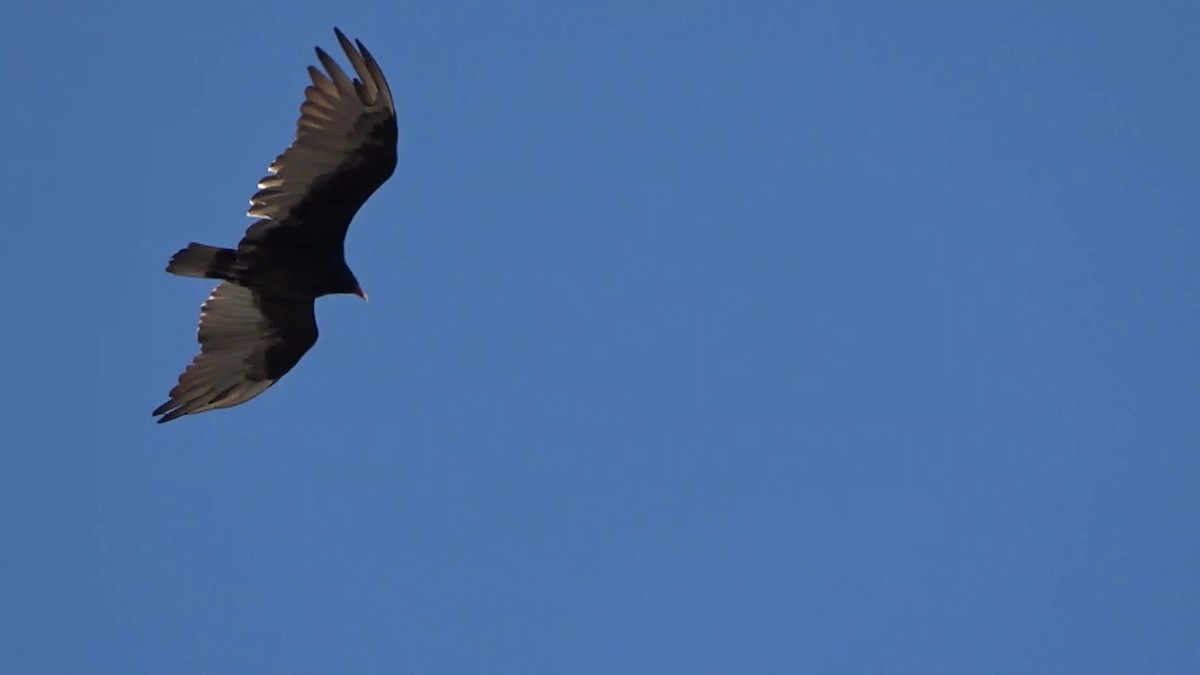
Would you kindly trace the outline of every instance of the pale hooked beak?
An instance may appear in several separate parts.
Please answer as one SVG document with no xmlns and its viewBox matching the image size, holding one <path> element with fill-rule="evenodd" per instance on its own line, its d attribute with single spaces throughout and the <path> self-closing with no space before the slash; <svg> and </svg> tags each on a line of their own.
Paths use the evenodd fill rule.
<svg viewBox="0 0 1200 675">
<path fill-rule="evenodd" d="M 360 298 L 364 301 L 370 301 L 367 295 L 360 286 L 356 286 L 354 294 Z"/>
</svg>

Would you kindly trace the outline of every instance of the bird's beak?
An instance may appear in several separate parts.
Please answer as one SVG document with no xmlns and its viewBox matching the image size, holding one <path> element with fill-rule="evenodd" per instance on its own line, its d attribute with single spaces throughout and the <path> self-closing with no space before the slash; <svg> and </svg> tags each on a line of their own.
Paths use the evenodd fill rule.
<svg viewBox="0 0 1200 675">
<path fill-rule="evenodd" d="M 359 285 L 353 293 L 364 301 L 370 301 L 367 295 Z"/>
</svg>

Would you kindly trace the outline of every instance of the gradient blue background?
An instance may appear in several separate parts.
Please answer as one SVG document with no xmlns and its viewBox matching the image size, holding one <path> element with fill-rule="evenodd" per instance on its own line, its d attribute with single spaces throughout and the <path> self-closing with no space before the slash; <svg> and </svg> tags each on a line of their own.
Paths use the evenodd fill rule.
<svg viewBox="0 0 1200 675">
<path fill-rule="evenodd" d="M 376 2 L 334 11 L 332 3 L 16 3 L 0 25 L 4 288 L 0 400 L 0 673 L 1200 673 L 1200 270 L 1199 3 L 1064 3 L 638 2 Z M 346 255 L 373 300 L 320 300 L 321 342 L 280 385 L 249 405 L 157 426 L 150 415 L 195 351 L 194 324 L 210 283 L 164 275 L 165 260 L 188 241 L 233 245 L 255 182 L 290 140 L 314 44 L 334 50 L 333 25 L 366 42 L 384 66 L 400 105 L 400 167 L 351 228 Z"/>
</svg>

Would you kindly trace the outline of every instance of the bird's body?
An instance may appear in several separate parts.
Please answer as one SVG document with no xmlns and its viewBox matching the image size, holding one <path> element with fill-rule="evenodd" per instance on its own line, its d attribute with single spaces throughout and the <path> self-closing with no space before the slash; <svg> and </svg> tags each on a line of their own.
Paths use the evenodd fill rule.
<svg viewBox="0 0 1200 675">
<path fill-rule="evenodd" d="M 344 240 L 349 225 L 362 204 L 390 177 L 396 167 L 398 131 L 392 94 L 376 61 L 359 41 L 353 44 L 337 29 L 336 35 L 358 78 L 350 79 L 322 49 L 315 50 L 326 72 L 308 67 L 313 84 L 307 87 L 294 143 L 272 163 L 252 199 L 248 215 L 257 218 L 234 250 L 193 243 L 172 256 L 166 270 L 172 274 L 223 280 L 202 306 L 198 337 L 202 349 L 171 391 L 169 400 L 153 412 L 162 423 L 189 414 L 238 405 L 263 392 L 289 371 L 318 339 L 313 302 L 323 295 L 346 293 L 366 297 L 344 258 Z"/>
</svg>

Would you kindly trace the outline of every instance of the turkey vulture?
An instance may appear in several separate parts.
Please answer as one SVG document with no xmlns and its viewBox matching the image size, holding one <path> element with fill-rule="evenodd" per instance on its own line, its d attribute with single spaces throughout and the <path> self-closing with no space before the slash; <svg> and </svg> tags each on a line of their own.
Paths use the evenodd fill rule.
<svg viewBox="0 0 1200 675">
<path fill-rule="evenodd" d="M 393 174 L 397 161 L 398 126 L 391 92 L 378 64 L 360 41 L 353 44 L 335 27 L 335 34 L 358 78 L 351 79 L 322 48 L 315 51 L 326 72 L 310 65 L 311 86 L 307 86 L 294 141 L 268 168 L 251 200 L 247 216 L 259 219 L 249 226 L 235 250 L 192 243 L 172 256 L 165 270 L 175 275 L 222 280 L 201 307 L 198 331 L 200 352 L 180 376 L 167 401 L 152 412 L 160 424 L 187 415 L 238 405 L 258 396 L 285 375 L 318 340 L 314 309 L 315 298 L 340 292 L 367 298 L 344 259 L 344 238 L 357 210 Z"/>
</svg>

